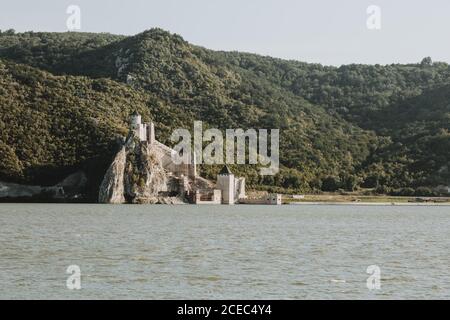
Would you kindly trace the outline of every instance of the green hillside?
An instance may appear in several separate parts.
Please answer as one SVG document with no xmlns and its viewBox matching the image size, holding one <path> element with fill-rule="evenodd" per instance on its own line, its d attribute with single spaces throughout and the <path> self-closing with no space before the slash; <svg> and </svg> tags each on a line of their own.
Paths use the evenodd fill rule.
<svg viewBox="0 0 450 320">
<path fill-rule="evenodd" d="M 370 177 L 369 186 L 374 184 L 381 187 L 386 186 L 393 188 L 398 188 L 406 186 L 417 188 L 421 186 L 448 185 L 450 180 L 450 84 L 439 88 L 427 90 L 422 94 L 413 98 L 404 99 L 390 106 L 388 111 L 384 110 L 375 111 L 369 114 L 372 123 L 377 124 L 377 132 L 382 135 L 389 136 L 392 142 L 383 148 L 370 159 L 372 163 L 367 171 L 366 175 Z"/>
<path fill-rule="evenodd" d="M 274 177 L 260 177 L 253 166 L 235 167 L 236 171 L 246 175 L 250 185 L 256 188 L 269 188 L 295 192 L 344 189 L 349 190 L 362 186 L 394 192 L 407 188 L 431 187 L 448 182 L 448 160 L 449 92 L 450 72 L 447 63 L 433 63 L 427 59 L 418 64 L 381 66 L 352 65 L 336 68 L 234 52 L 216 52 L 189 44 L 180 37 L 158 29 L 153 29 L 131 37 L 102 34 L 68 33 L 20 33 L 4 32 L 0 34 L 0 99 L 1 157 L 7 159 L 0 167 L 0 179 L 7 180 L 48 183 L 88 163 L 105 163 L 114 151 L 116 137 L 124 132 L 129 113 L 135 109 L 156 121 L 158 138 L 167 143 L 171 130 L 179 127 L 192 128 L 194 120 L 203 120 L 206 126 L 224 128 L 279 128 L 281 132 L 281 173 Z M 212 176 L 218 168 L 202 167 L 203 175 Z"/>
<path fill-rule="evenodd" d="M 0 156 L 0 180 L 38 184 L 51 185 L 61 180 L 64 176 L 81 167 L 103 168 L 112 155 L 115 147 L 115 139 L 126 132 L 126 123 L 123 121 L 132 110 L 137 109 L 148 117 L 151 102 L 145 94 L 136 92 L 123 85 L 107 80 L 91 80 L 86 78 L 65 76 L 57 77 L 30 67 L 0 60 Z"/>
</svg>

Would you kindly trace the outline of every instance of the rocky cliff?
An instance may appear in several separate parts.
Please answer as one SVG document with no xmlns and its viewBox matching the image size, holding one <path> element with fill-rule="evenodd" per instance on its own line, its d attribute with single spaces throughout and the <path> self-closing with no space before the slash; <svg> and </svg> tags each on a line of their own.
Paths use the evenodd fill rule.
<svg viewBox="0 0 450 320">
<path fill-rule="evenodd" d="M 99 203 L 108 203 L 117 204 L 125 202 L 124 191 L 124 173 L 126 162 L 126 149 L 124 145 L 116 156 L 106 173 L 99 190 Z"/>
<path fill-rule="evenodd" d="M 185 202 L 184 195 L 184 187 L 182 181 L 178 178 L 171 175 L 165 170 L 162 164 L 162 159 L 163 155 L 160 149 L 154 144 L 141 143 L 134 137 L 129 137 L 119 152 L 118 152 L 106 173 L 99 190 L 99 202 L 116 204 L 125 203 L 161 203 L 168 204 Z"/>
</svg>

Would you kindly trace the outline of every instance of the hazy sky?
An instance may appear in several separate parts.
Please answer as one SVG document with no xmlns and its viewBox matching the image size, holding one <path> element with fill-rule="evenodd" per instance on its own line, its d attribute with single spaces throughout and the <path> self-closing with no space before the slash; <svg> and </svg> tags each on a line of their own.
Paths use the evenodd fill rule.
<svg viewBox="0 0 450 320">
<path fill-rule="evenodd" d="M 349 63 L 396 63 L 417 62 L 426 56 L 431 56 L 433 60 L 450 62 L 450 0 L 273 0 L 87 0 L 41 0 L 37 1 L 23 0 L 0 0 L 0 30 L 12 28 L 18 31 L 67 31 L 66 22 L 69 16 L 66 12 L 68 5 L 78 5 L 81 10 L 81 32 L 106 32 L 131 35 L 153 27 L 159 27 L 182 36 L 189 42 L 212 49 L 244 51 L 303 61 L 337 65 Z M 381 8 L 381 30 L 368 30 L 366 23 L 369 16 L 366 11 L 371 4 Z"/>
</svg>

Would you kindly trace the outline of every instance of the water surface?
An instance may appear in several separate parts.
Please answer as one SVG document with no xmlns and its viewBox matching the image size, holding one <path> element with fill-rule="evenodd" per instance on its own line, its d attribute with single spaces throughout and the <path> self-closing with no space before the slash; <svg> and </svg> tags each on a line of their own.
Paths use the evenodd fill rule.
<svg viewBox="0 0 450 320">
<path fill-rule="evenodd" d="M 180 206 L 33 204 L 0 204 L 0 299 L 7 299 L 282 299 L 387 299 L 450 298 L 450 207 L 446 206 L 293 206 Z M 81 267 L 81 290 L 69 290 L 66 286 L 66 268 L 72 264 Z M 367 269 L 372 264 L 381 268 L 381 289 L 370 291 L 366 287 Z"/>
</svg>

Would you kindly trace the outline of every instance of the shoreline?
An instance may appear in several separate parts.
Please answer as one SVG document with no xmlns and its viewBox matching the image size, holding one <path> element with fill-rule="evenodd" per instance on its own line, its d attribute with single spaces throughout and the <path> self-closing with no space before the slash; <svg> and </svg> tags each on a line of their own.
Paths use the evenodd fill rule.
<svg viewBox="0 0 450 320">
<path fill-rule="evenodd" d="M 277 205 L 319 205 L 342 206 L 450 206 L 450 197 L 424 197 L 390 196 L 376 196 L 358 195 L 354 194 L 350 195 L 325 194 L 317 195 L 304 195 L 303 198 L 296 199 L 289 195 L 282 194 L 281 202 Z M 10 197 L 6 198 L 0 198 L 0 204 L 90 204 L 102 204 L 92 199 L 49 199 L 33 197 L 23 197 L 17 198 Z M 273 203 L 261 203 L 249 201 L 248 203 L 242 202 L 233 205 L 276 205 Z M 179 203 L 179 205 L 195 205 L 192 203 Z M 167 203 L 157 203 L 160 205 L 167 205 Z M 207 205 L 202 203 L 197 205 Z M 213 205 L 221 205 L 219 204 L 210 204 Z M 258 198 L 262 198 L 260 194 Z M 248 199 L 256 199 L 252 197 Z M 178 205 L 174 203 L 170 205 Z"/>
<path fill-rule="evenodd" d="M 450 206 L 450 202 L 436 203 L 431 202 L 427 202 L 421 203 L 417 202 L 332 202 L 322 201 L 310 202 L 307 201 L 303 202 L 293 202 L 283 203 L 283 205 L 322 205 L 345 206 Z"/>
<path fill-rule="evenodd" d="M 222 204 L 191 204 L 187 203 L 179 204 L 133 204 L 129 203 L 119 204 L 106 204 L 95 202 L 0 202 L 0 204 L 18 204 L 16 205 L 27 204 L 32 205 L 37 204 L 78 205 L 97 205 L 120 206 L 147 206 L 151 205 L 156 206 L 217 206 L 303 206 L 367 206 L 425 206 L 423 207 L 432 206 L 450 206 L 450 202 L 437 203 L 429 202 L 420 203 L 410 202 L 349 202 L 341 201 L 343 202 L 321 201 L 305 201 L 303 202 L 284 202 L 280 205 L 270 204 L 248 203 L 237 203 L 232 205 Z"/>
</svg>

